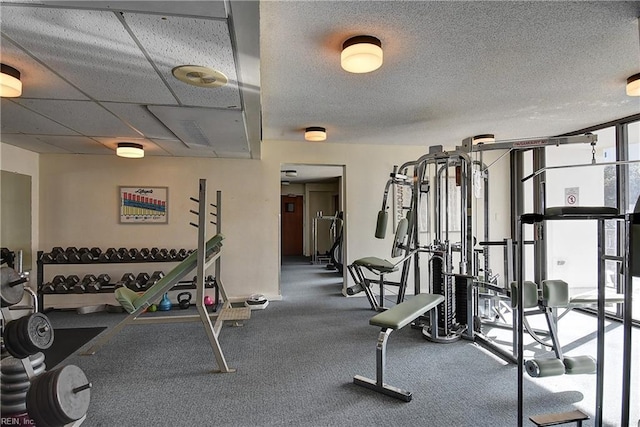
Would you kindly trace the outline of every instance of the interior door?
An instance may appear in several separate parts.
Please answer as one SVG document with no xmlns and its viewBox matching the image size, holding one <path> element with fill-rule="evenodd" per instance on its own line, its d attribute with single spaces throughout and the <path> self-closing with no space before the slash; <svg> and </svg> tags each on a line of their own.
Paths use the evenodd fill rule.
<svg viewBox="0 0 640 427">
<path fill-rule="evenodd" d="M 281 246 L 282 256 L 292 256 L 303 255 L 303 196 L 282 195 L 281 198 Z"/>
</svg>

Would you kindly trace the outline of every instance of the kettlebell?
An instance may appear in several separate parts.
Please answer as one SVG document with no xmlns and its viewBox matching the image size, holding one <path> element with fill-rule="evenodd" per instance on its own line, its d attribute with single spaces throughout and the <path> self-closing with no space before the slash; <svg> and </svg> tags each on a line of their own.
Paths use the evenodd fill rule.
<svg viewBox="0 0 640 427">
<path fill-rule="evenodd" d="M 214 303 L 213 299 L 209 296 L 208 295 L 204 297 L 204 302 L 205 306 L 210 306 L 214 305 Z"/>
<path fill-rule="evenodd" d="M 193 295 L 189 292 L 183 292 L 178 294 L 177 298 L 179 306 L 182 309 L 187 309 L 190 307 L 190 303 L 192 296 Z"/>
<path fill-rule="evenodd" d="M 170 299 L 169 301 L 168 293 L 165 293 L 162 299 L 158 305 L 158 310 L 163 311 L 168 311 L 171 309 L 172 305 Z"/>
</svg>

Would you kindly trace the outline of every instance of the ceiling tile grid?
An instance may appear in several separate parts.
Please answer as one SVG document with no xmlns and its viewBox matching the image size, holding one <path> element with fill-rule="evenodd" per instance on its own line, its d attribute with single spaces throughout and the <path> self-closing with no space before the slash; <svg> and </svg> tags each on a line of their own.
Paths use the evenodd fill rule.
<svg viewBox="0 0 640 427">
<path fill-rule="evenodd" d="M 73 86 L 41 64 L 5 37 L 1 37 L 0 44 L 2 47 L 2 61 L 21 71 L 21 80 L 23 83 L 23 97 L 28 98 L 51 98 L 64 99 L 87 100 L 87 97 Z"/>
<path fill-rule="evenodd" d="M 122 102 L 157 103 L 175 103 L 175 99 L 114 13 L 108 11 L 60 9 L 37 7 L 5 6 L 2 10 L 2 32 L 52 69 L 95 100 Z"/>
<path fill-rule="evenodd" d="M 1 101 L 0 117 L 1 127 L 0 133 L 3 135 L 3 142 L 5 134 L 20 133 L 25 133 L 37 135 L 47 134 L 48 135 L 77 135 L 77 132 L 37 113 L 17 103 L 4 98 Z"/>
<path fill-rule="evenodd" d="M 111 136 L 109 135 L 122 136 L 138 137 L 142 136 L 109 112 L 96 103 L 89 101 L 47 100 L 41 100 L 19 99 L 16 102 L 41 114 L 58 122 L 65 123 L 65 125 L 86 136 Z"/>
</svg>

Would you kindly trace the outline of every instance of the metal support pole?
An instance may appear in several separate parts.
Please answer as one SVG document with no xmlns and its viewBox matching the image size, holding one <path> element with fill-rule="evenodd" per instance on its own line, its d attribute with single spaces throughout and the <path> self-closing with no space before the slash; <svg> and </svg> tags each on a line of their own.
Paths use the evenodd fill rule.
<svg viewBox="0 0 640 427">
<path fill-rule="evenodd" d="M 631 247 L 631 238 L 638 239 L 640 236 L 633 236 L 631 231 L 633 214 L 638 216 L 637 222 L 640 223 L 640 213 L 625 215 L 624 227 L 626 236 L 624 249 L 625 257 L 623 268 L 624 301 L 623 314 L 623 369 L 622 404 L 621 425 L 626 426 L 630 425 L 631 368 L 632 344 L 632 318 L 633 307 L 632 303 L 633 299 L 633 277 L 631 273 L 631 261 L 630 257 Z"/>
<path fill-rule="evenodd" d="M 596 402 L 594 426 L 602 426 L 604 380 L 605 334 L 605 262 L 604 258 L 605 248 L 605 219 L 598 219 L 597 222 L 598 227 L 597 232 L 598 274 L 597 325 L 597 349 L 596 372 Z"/>
<path fill-rule="evenodd" d="M 523 310 L 524 300 L 523 296 L 524 272 L 524 260 L 523 253 L 524 247 L 523 242 L 524 238 L 523 234 L 523 225 L 521 217 L 518 217 L 517 223 L 518 227 L 517 242 L 517 285 L 519 290 L 517 306 L 516 310 L 518 315 L 513 317 L 517 322 L 517 349 L 518 371 L 518 394 L 517 427 L 523 427 L 524 409 L 524 400 L 523 391 L 524 385 L 523 371 L 524 367 L 523 342 Z"/>
</svg>

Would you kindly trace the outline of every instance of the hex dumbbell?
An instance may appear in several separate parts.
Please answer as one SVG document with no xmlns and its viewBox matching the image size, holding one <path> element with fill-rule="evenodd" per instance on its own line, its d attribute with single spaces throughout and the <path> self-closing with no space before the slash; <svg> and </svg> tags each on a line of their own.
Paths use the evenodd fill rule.
<svg viewBox="0 0 640 427">
<path fill-rule="evenodd" d="M 110 275 L 104 273 L 99 275 L 96 279 L 87 285 L 87 291 L 91 293 L 95 293 L 100 291 L 103 287 L 109 285 L 111 279 Z"/>
</svg>

